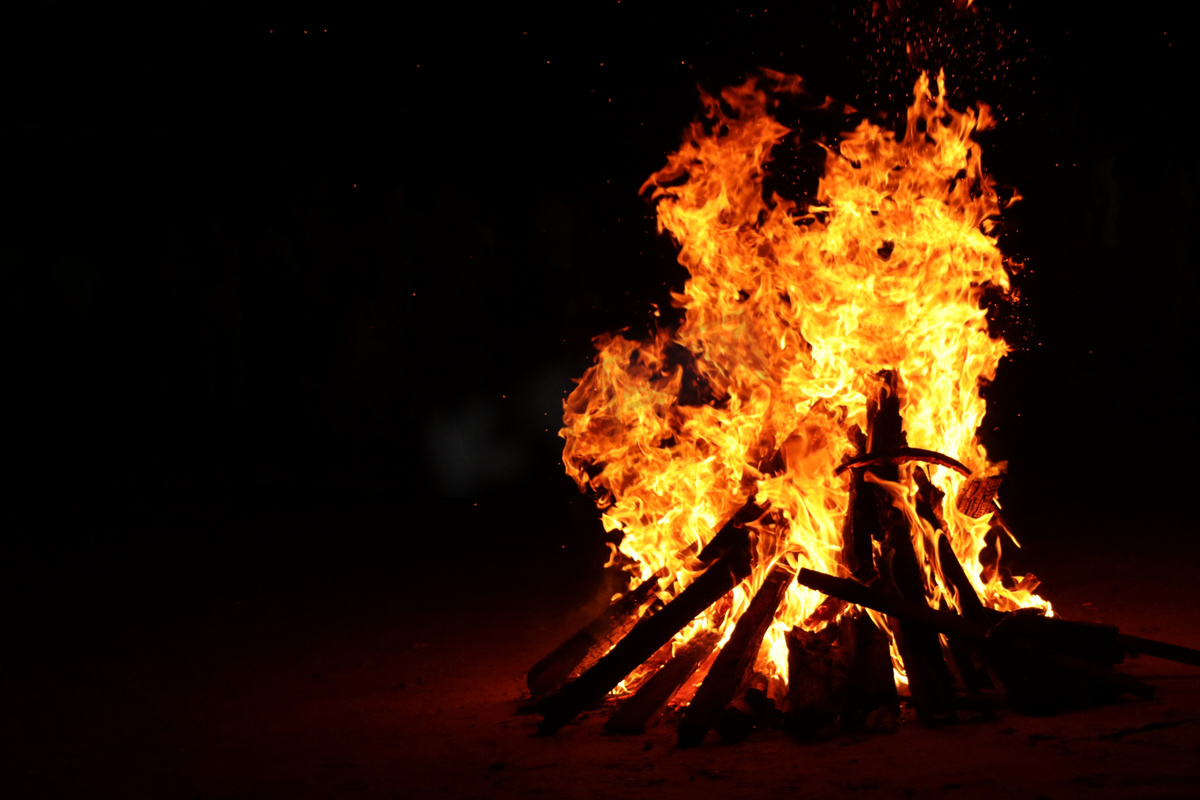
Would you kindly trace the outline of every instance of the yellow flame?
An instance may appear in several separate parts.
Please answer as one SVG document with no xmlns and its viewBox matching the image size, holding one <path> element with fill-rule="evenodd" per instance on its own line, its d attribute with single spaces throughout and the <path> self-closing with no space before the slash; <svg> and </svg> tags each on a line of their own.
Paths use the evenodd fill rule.
<svg viewBox="0 0 1200 800">
<path fill-rule="evenodd" d="M 682 146 L 642 187 L 653 191 L 659 230 L 669 232 L 691 277 L 673 301 L 685 311 L 681 327 L 638 342 L 619 334 L 597 337 L 598 356 L 564 404 L 564 465 L 579 485 L 596 491 L 606 531 L 621 531 L 618 561 L 641 579 L 665 567 L 676 576 L 675 593 L 699 574 L 695 553 L 751 498 L 772 511 L 755 523 L 757 559 L 753 577 L 735 591 L 730 613 L 700 619 L 679 640 L 710 624 L 730 627 L 779 558 L 794 566 L 839 573 L 843 522 L 848 510 L 849 473 L 835 478 L 834 469 L 852 453 L 851 428 L 866 429 L 866 403 L 880 391 L 880 370 L 891 370 L 899 376 L 901 410 L 909 445 L 951 455 L 978 477 L 997 474 L 1005 465 L 991 463 L 975 434 L 986 412 L 979 386 L 992 379 L 1009 346 L 987 333 L 984 287 L 1009 290 L 1005 261 L 990 231 L 1001 209 L 993 180 L 984 172 L 974 132 L 993 123 L 986 105 L 960 112 L 948 106 L 942 75 L 933 94 L 927 74 L 918 78 L 903 137 L 865 121 L 828 150 L 815 204 L 803 209 L 776 194 L 765 199 L 762 184 L 772 151 L 791 132 L 770 115 L 768 92 L 800 92 L 798 77 L 767 72 L 715 97 L 704 95 L 705 115 L 686 130 Z M 1023 584 L 1007 590 L 993 568 L 984 580 L 979 556 L 993 520 L 969 518 L 948 501 L 942 511 L 953 549 L 985 602 L 1000 609 L 1045 604 Z M 934 571 L 935 531 L 916 514 L 912 465 L 904 465 L 898 482 L 884 487 L 911 522 L 916 552 L 926 566 L 930 602 L 955 600 Z M 776 676 L 786 678 L 785 632 L 814 612 L 822 596 L 793 583 L 768 635 L 764 659 Z M 967 478 L 935 465 L 926 472 L 952 501 Z M 773 456 L 787 468 L 764 469 Z"/>
</svg>

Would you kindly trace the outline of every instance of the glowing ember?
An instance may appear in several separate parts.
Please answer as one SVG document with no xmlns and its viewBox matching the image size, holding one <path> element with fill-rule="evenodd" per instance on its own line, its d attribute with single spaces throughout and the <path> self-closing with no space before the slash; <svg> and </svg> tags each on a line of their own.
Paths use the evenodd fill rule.
<svg viewBox="0 0 1200 800">
<path fill-rule="evenodd" d="M 839 465 L 857 454 L 853 429 L 867 430 L 867 403 L 882 391 L 881 370 L 894 372 L 908 445 L 953 456 L 977 479 L 998 474 L 1005 465 L 991 463 L 975 434 L 986 410 L 979 387 L 992 379 L 1008 345 L 988 333 L 983 293 L 1009 291 L 1006 262 L 990 232 L 1002 206 L 971 134 L 992 124 L 987 107 L 958 111 L 947 107 L 942 77 L 933 95 L 926 74 L 918 79 L 903 138 L 865 121 L 828 151 L 815 205 L 804 208 L 776 195 L 764 199 L 762 183 L 772 150 L 790 132 L 767 112 L 773 101 L 765 91 L 800 93 L 799 78 L 768 72 L 716 97 L 704 96 L 705 118 L 690 125 L 681 148 L 645 185 L 657 202 L 658 230 L 671 233 L 690 278 L 674 302 L 685 311 L 682 326 L 643 342 L 612 334 L 597 337 L 598 357 L 564 405 L 564 465 L 581 487 L 595 490 L 606 530 L 622 532 L 612 560 L 641 580 L 664 568 L 677 579 L 666 593 L 675 596 L 705 569 L 695 555 L 751 499 L 767 512 L 749 526 L 755 535 L 754 575 L 734 591 L 732 607 L 717 604 L 674 639 L 677 646 L 707 627 L 729 632 L 775 563 L 844 575 L 842 530 L 850 498 L 850 471 L 834 475 Z M 982 599 L 996 609 L 1047 605 L 1032 593 L 1034 580 L 1006 587 L 994 565 L 979 561 L 994 515 L 972 518 L 947 501 L 943 510 L 946 535 Z M 957 608 L 954 590 L 936 571 L 937 533 L 916 511 L 917 463 L 899 466 L 900 482 L 883 484 L 912 526 L 914 550 L 924 567 L 927 600 Z M 793 582 L 766 637 L 758 669 L 786 681 L 786 631 L 805 624 L 823 596 Z M 946 466 L 923 466 L 931 481 L 953 499 L 969 479 Z"/>
</svg>

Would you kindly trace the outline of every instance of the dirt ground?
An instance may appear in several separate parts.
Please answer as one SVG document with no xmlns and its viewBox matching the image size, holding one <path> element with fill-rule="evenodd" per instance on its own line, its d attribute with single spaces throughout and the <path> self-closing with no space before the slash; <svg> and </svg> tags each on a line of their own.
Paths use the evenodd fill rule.
<svg viewBox="0 0 1200 800">
<path fill-rule="evenodd" d="M 586 518 L 584 511 L 482 504 L 419 516 L 389 503 L 296 512 L 283 503 L 262 511 L 205 510 L 138 522 L 138 533 L 94 542 L 79 537 L 9 565 L 3 662 L 4 714 L 0 726 L 0 786 L 5 797 L 327 798 L 521 795 L 666 798 L 699 796 L 1106 798 L 1200 796 L 1200 669 L 1143 657 L 1122 667 L 1152 684 L 1158 696 L 1037 719 L 1004 711 L 997 721 L 925 729 L 910 721 L 895 732 L 801 744 L 778 732 L 761 732 L 734 746 L 711 740 L 692 750 L 677 750 L 671 725 L 658 725 L 639 737 L 603 734 L 603 715 L 591 714 L 547 739 L 534 736 L 538 717 L 516 714 L 526 668 L 585 621 L 600 587 L 596 549 L 560 532 Z M 1153 523 L 1083 522 L 1045 522 L 1024 535 L 1030 563 L 1061 616 L 1115 623 L 1124 631 L 1200 648 L 1200 601 L 1193 574 L 1200 547 L 1188 531 L 1174 531 L 1170 553 L 1135 544 L 1163 540 Z"/>
</svg>

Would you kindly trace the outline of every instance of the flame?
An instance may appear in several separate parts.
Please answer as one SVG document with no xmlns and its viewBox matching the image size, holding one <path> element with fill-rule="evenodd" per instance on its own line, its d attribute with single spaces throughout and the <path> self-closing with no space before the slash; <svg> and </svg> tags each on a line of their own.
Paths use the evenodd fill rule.
<svg viewBox="0 0 1200 800">
<path fill-rule="evenodd" d="M 709 612 L 676 638 L 680 643 L 702 628 L 723 625 L 726 635 L 775 562 L 842 574 L 842 528 L 849 504 L 849 473 L 834 477 L 835 468 L 853 454 L 852 427 L 866 430 L 867 399 L 878 396 L 882 369 L 898 374 L 901 410 L 909 445 L 951 455 L 978 477 L 999 474 L 975 434 L 986 411 L 979 387 L 992 379 L 1009 346 L 988 334 L 984 290 L 1009 291 L 1006 261 L 991 233 L 1002 206 L 972 134 L 993 124 L 987 106 L 959 111 L 949 107 L 941 74 L 934 94 L 926 73 L 916 83 L 903 137 L 865 121 L 827 150 L 815 203 L 805 208 L 762 188 L 772 151 L 791 131 L 771 117 L 772 93 L 801 93 L 798 77 L 766 72 L 714 97 L 703 94 L 705 116 L 691 125 L 679 150 L 643 186 L 657 203 L 658 229 L 671 234 L 690 279 L 672 301 L 685 312 L 680 327 L 641 342 L 617 333 L 596 338 L 597 358 L 564 403 L 564 466 L 581 488 L 595 491 L 605 530 L 621 532 L 612 560 L 643 580 L 663 568 L 676 579 L 664 600 L 684 588 L 703 568 L 695 554 L 751 498 L 769 511 L 753 524 L 757 559 L 753 577 L 734 590 L 732 605 Z M 947 501 L 943 510 L 945 533 L 981 598 L 997 609 L 1048 605 L 1031 592 L 1033 581 L 1007 587 L 994 567 L 979 560 L 994 518 L 968 518 Z M 912 524 L 915 551 L 926 565 L 929 602 L 958 603 L 935 569 L 937 532 L 917 514 L 913 465 L 900 466 L 900 481 L 883 486 Z M 814 613 L 823 596 L 792 583 L 768 635 L 760 665 L 786 681 L 785 632 Z M 951 469 L 926 467 L 932 482 L 954 499 L 966 478 Z"/>
</svg>

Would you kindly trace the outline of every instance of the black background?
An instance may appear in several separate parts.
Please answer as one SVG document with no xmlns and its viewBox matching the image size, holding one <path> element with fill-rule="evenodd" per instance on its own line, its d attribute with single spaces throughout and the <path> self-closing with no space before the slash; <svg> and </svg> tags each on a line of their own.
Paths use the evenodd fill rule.
<svg viewBox="0 0 1200 800">
<path fill-rule="evenodd" d="M 575 547 L 575 568 L 602 558 L 596 514 L 561 471 L 560 400 L 589 362 L 591 336 L 628 325 L 639 331 L 686 277 L 638 190 L 699 110 L 697 83 L 713 91 L 762 66 L 801 74 L 812 91 L 896 118 L 920 66 L 945 66 L 957 106 L 982 101 L 996 109 L 1000 125 L 982 136 L 985 167 L 1027 198 L 1006 214 L 1002 247 L 1027 265 L 1010 340 L 1018 347 L 992 388 L 985 437 L 994 457 L 1011 461 L 1003 498 L 1014 522 L 1076 515 L 1124 519 L 1159 538 L 1188 535 L 1197 432 L 1191 385 L 1197 348 L 1195 30 L 1160 6 L 1112 16 L 1093 4 L 993 3 L 971 12 L 929 2 L 902 11 L 863 3 L 700 7 L 613 1 L 559 7 L 364 6 L 355 11 L 200 7 L 123 15 L 45 3 L 35 15 L 10 20 L 6 150 L 5 304 L 16 329 L 9 340 L 13 493 L 23 521 L 9 529 L 8 585 L 27 601 L 115 592 L 152 574 L 162 580 L 238 561 L 247 547 L 277 554 L 316 536 L 321 557 L 338 560 L 339 537 L 227 523 L 271 509 L 330 517 L 376 514 L 352 541 L 407 541 L 391 514 L 433 525 L 450 516 L 464 551 L 495 552 L 498 532 L 547 548 Z M 780 185 L 811 186 L 811 163 L 780 155 Z M 850 122 L 826 117 L 805 130 L 833 133 Z M 479 508 L 501 509 L 470 524 L 461 516 Z"/>
</svg>

